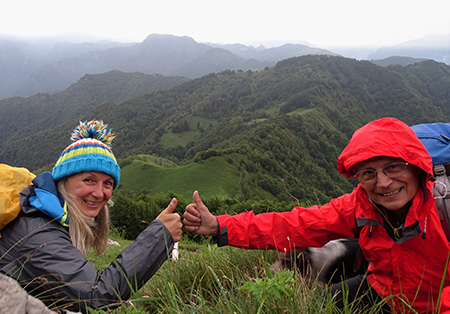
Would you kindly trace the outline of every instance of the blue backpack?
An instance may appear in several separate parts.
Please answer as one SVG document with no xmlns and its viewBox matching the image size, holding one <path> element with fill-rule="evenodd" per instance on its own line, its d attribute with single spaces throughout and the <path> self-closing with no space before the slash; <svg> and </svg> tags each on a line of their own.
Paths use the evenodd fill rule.
<svg viewBox="0 0 450 314">
<path fill-rule="evenodd" d="M 427 150 L 432 158 L 435 186 L 433 190 L 435 201 L 440 217 L 442 226 L 448 240 L 450 241 L 450 185 L 448 175 L 450 175 L 450 123 L 434 123 L 432 124 L 421 124 L 410 127 L 412 128 Z"/>
</svg>

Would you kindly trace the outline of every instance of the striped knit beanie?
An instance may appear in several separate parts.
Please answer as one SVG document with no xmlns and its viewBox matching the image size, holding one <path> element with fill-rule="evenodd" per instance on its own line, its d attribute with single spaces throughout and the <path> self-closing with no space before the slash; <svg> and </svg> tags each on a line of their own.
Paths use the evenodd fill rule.
<svg viewBox="0 0 450 314">
<path fill-rule="evenodd" d="M 115 136 L 102 121 L 93 120 L 89 122 L 80 122 L 80 124 L 73 132 L 71 138 L 74 142 L 65 149 L 57 161 L 53 169 L 52 174 L 55 181 L 67 176 L 78 173 L 91 171 L 100 172 L 110 175 L 114 180 L 114 189 L 118 186 L 120 178 L 120 168 L 111 149 L 111 142 Z"/>
</svg>

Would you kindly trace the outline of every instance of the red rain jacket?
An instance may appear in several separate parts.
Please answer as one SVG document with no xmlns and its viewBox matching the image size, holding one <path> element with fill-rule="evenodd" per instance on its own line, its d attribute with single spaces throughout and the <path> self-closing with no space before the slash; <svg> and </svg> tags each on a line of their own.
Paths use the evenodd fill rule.
<svg viewBox="0 0 450 314">
<path fill-rule="evenodd" d="M 359 243 L 363 252 L 369 263 L 369 281 L 373 288 L 383 297 L 394 295 L 391 305 L 397 313 L 409 313 L 400 298 L 410 304 L 419 313 L 431 313 L 439 307 L 437 303 L 442 279 L 445 275 L 444 287 L 450 286 L 449 272 L 444 273 L 449 251 L 449 244 L 442 229 L 432 193 L 433 182 L 427 180 L 423 189 L 419 189 L 414 198 L 405 221 L 404 235 L 395 242 L 386 232 L 381 215 L 368 200 L 368 195 L 360 184 L 350 193 L 332 200 L 328 204 L 308 208 L 294 207 L 292 211 L 281 213 L 267 213 L 256 215 L 251 211 L 232 216 L 224 215 L 217 217 L 222 231 L 226 230 L 229 245 L 250 249 L 275 249 L 286 252 L 294 248 L 321 247 L 331 240 L 348 237 L 359 238 Z M 402 122 L 393 118 L 384 118 L 369 123 L 355 132 L 348 145 L 339 156 L 337 164 L 339 172 L 347 177 L 353 177 L 351 167 L 357 163 L 378 156 L 387 156 L 401 158 L 410 164 L 417 166 L 423 170 L 431 177 L 432 173 L 432 164 L 430 156 L 412 129 Z M 450 287 L 444 290 L 442 311 L 448 309 L 450 298 L 447 302 L 446 294 L 450 297 Z"/>
</svg>

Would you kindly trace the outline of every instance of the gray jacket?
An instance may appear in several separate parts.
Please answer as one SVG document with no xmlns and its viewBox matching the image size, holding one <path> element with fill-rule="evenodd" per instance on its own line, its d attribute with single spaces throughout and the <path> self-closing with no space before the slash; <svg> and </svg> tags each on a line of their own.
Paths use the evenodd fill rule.
<svg viewBox="0 0 450 314">
<path fill-rule="evenodd" d="M 158 220 L 154 220 L 137 238 L 131 245 L 124 249 L 110 265 L 103 270 L 97 270 L 72 243 L 67 228 L 41 211 L 30 205 L 28 200 L 35 187 L 29 186 L 21 192 L 21 201 L 22 209 L 17 218 L 0 231 L 0 272 L 17 280 L 29 293 L 45 302 L 54 306 L 67 306 L 72 310 L 87 312 L 87 307 L 95 308 L 125 300 L 129 298 L 133 290 L 137 290 L 148 281 L 164 262 L 172 250 L 174 242 L 167 228 Z"/>
</svg>

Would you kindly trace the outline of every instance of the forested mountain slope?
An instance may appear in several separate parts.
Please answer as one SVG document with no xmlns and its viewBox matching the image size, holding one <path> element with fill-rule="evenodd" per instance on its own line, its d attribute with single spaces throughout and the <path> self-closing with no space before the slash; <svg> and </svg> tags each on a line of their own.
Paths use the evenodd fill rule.
<svg viewBox="0 0 450 314">
<path fill-rule="evenodd" d="M 55 127 L 68 120 L 78 119 L 95 107 L 105 102 L 115 102 L 119 103 L 143 94 L 158 90 L 163 90 L 190 80 L 183 77 L 167 77 L 160 75 L 137 73 L 126 73 L 118 71 L 112 71 L 96 75 L 86 75 L 75 84 L 64 91 L 53 95 L 41 93 L 27 98 L 16 97 L 0 100 L 0 148 L 9 143 L 14 146 L 17 141 L 32 134 Z"/>
<path fill-rule="evenodd" d="M 222 157 L 239 172 L 242 181 L 232 190 L 237 197 L 259 198 L 261 189 L 280 199 L 290 198 L 285 189 L 303 201 L 322 202 L 351 189 L 354 183 L 339 175 L 335 166 L 337 157 L 355 129 L 376 118 L 390 116 L 398 118 L 411 125 L 426 122 L 449 122 L 450 94 L 450 66 L 432 61 L 427 61 L 404 67 L 397 66 L 381 67 L 369 62 L 329 56 L 303 56 L 282 61 L 260 72 L 225 71 L 217 74 L 210 74 L 163 91 L 152 92 L 121 103 L 106 102 L 58 126 L 5 145 L 0 149 L 0 161 L 35 169 L 54 162 L 66 145 L 71 130 L 79 120 L 102 119 L 118 134 L 112 146 L 117 158 L 141 154 L 153 154 L 167 158 L 181 165 L 187 162 L 202 162 L 212 157 Z"/>
</svg>

